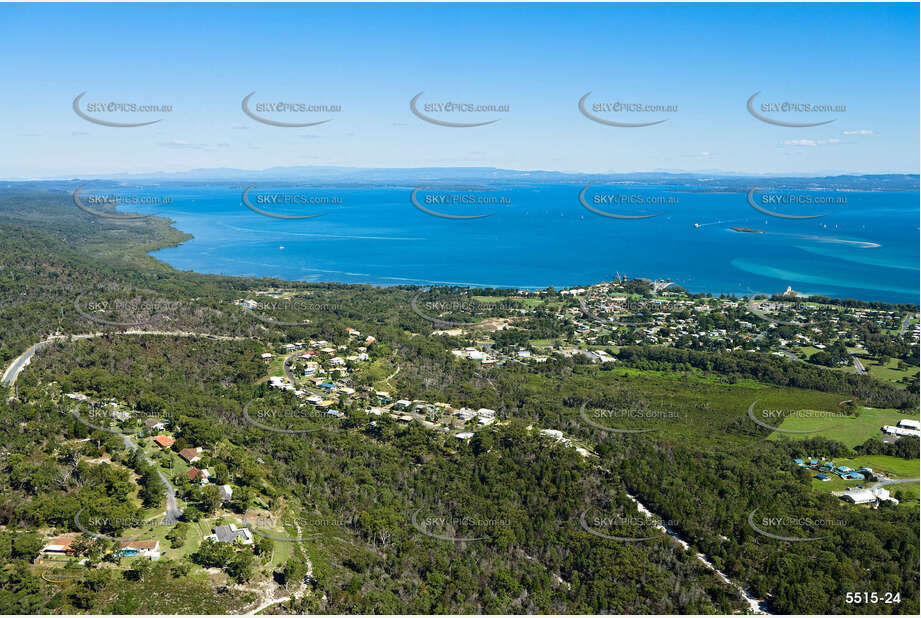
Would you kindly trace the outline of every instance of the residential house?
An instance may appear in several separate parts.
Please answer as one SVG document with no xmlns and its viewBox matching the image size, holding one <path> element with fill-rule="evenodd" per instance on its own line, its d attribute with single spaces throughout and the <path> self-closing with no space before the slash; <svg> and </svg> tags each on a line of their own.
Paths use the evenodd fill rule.
<svg viewBox="0 0 921 618">
<path fill-rule="evenodd" d="M 120 544 L 119 554 L 128 557 L 146 557 L 152 560 L 159 559 L 160 555 L 159 548 L 159 541 L 155 540 L 137 540 L 133 541 L 122 541 Z"/>
<path fill-rule="evenodd" d="M 41 553 L 52 555 L 64 555 L 72 552 L 71 546 L 75 537 L 59 537 L 54 539 L 41 549 Z"/>
<path fill-rule="evenodd" d="M 218 487 L 220 499 L 224 502 L 231 500 L 232 496 L 232 487 L 227 484 Z"/>
<path fill-rule="evenodd" d="M 189 463 L 193 463 L 201 459 L 200 455 L 201 449 L 199 448 L 187 448 L 182 450 L 178 453 L 183 459 Z"/>
<path fill-rule="evenodd" d="M 234 543 L 238 543 L 248 545 L 253 543 L 253 536 L 249 529 L 245 528 L 237 528 L 235 524 L 228 524 L 215 527 L 212 534 L 205 537 L 207 539 L 219 542 Z"/>
<path fill-rule="evenodd" d="M 162 448 L 169 448 L 173 445 L 175 441 L 172 437 L 163 435 L 159 435 L 155 437 L 152 440 Z"/>
<path fill-rule="evenodd" d="M 148 430 L 153 431 L 164 431 L 167 425 L 161 420 L 149 418 L 151 419 L 146 419 L 144 423 Z"/>
<path fill-rule="evenodd" d="M 202 486 L 203 485 L 208 484 L 211 476 L 209 472 L 205 469 L 191 468 L 185 472 L 190 481 L 194 482 L 198 480 Z"/>
</svg>

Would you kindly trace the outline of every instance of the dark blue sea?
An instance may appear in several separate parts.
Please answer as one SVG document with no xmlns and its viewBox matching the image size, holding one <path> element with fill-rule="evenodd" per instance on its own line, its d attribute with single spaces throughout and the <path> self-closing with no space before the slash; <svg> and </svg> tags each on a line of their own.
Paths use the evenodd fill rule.
<svg viewBox="0 0 921 618">
<path fill-rule="evenodd" d="M 621 275 L 671 280 L 693 292 L 743 294 L 783 292 L 789 286 L 800 293 L 892 302 L 919 303 L 919 193 L 827 192 L 813 195 L 847 202 L 816 206 L 767 204 L 776 213 L 827 214 L 819 219 L 792 220 L 763 214 L 750 206 L 746 193 L 699 193 L 688 187 L 607 186 L 591 188 L 584 198 L 590 206 L 605 213 L 660 216 L 632 220 L 608 217 L 588 210 L 579 199 L 581 186 L 565 184 L 530 186 L 484 191 L 469 187 L 417 192 L 416 202 L 431 212 L 458 216 L 491 215 L 475 219 L 448 219 L 424 212 L 411 202 L 412 187 L 322 188 L 258 186 L 247 197 L 252 206 L 271 214 L 323 214 L 311 219 L 280 219 L 253 212 L 240 199 L 246 184 L 152 187 L 121 189 L 122 193 L 164 197 L 171 203 L 120 206 L 119 210 L 170 216 L 176 227 L 195 236 L 180 246 L 152 253 L 175 268 L 207 273 L 318 282 L 325 281 L 382 285 L 409 284 L 448 284 L 535 289 L 589 284 Z M 733 231 L 730 227 L 745 227 L 762 233 Z M 320 205 L 297 202 L 308 199 L 328 202 Z M 597 196 L 619 200 L 614 205 Z"/>
</svg>

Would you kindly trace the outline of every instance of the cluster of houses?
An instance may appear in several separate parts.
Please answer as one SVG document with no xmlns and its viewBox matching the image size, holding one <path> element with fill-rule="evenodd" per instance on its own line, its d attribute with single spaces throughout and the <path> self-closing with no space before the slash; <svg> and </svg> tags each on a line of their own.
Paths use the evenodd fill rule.
<svg viewBox="0 0 921 618">
<path fill-rule="evenodd" d="M 475 420 L 479 427 L 489 426 L 496 421 L 496 411 L 488 408 L 480 408 L 476 410 L 467 407 L 455 408 L 450 404 L 441 402 L 431 403 L 420 400 L 413 401 L 403 399 L 395 401 L 390 408 L 391 416 L 400 422 L 407 423 L 411 422 L 417 417 L 447 425 L 465 425 Z M 380 416 L 389 410 L 384 408 L 373 407 L 368 409 L 366 413 Z M 471 437 L 472 433 L 464 432 L 457 437 Z M 413 414 L 397 414 L 401 411 Z"/>
<path fill-rule="evenodd" d="M 300 349 L 305 349 L 304 353 L 296 357 L 297 367 L 303 367 L 300 383 L 304 386 L 300 388 L 281 376 L 271 376 L 268 383 L 271 387 L 288 391 L 332 416 L 345 417 L 344 413 L 334 408 L 337 402 L 330 397 L 344 395 L 350 397 L 359 396 L 371 401 L 365 412 L 370 415 L 379 416 L 386 414 L 399 422 L 408 423 L 417 420 L 430 424 L 428 419 L 448 425 L 465 425 L 475 420 L 480 428 L 496 422 L 496 411 L 486 408 L 473 409 L 464 407 L 456 408 L 446 403 L 434 403 L 418 400 L 394 399 L 389 392 L 362 387 L 360 393 L 348 384 L 349 364 L 370 360 L 366 349 L 377 341 L 373 336 L 362 337 L 361 332 L 353 328 L 347 328 L 351 344 L 360 344 L 351 355 L 347 353 L 354 348 L 347 345 L 334 346 L 325 340 L 317 340 L 306 343 L 285 344 L 284 349 L 285 353 L 293 353 Z M 531 356 L 529 351 L 520 351 L 518 356 L 525 359 Z M 461 432 L 457 437 L 468 438 L 472 436 L 472 432 Z M 481 353 L 471 356 L 482 360 L 487 356 Z M 475 348 L 468 348 L 465 352 L 476 352 Z"/>
<path fill-rule="evenodd" d="M 273 376 L 268 380 L 271 387 L 292 392 L 299 398 L 303 398 L 321 410 L 327 410 L 330 415 L 341 417 L 345 414 L 331 408 L 337 403 L 329 397 L 342 394 L 352 396 L 357 392 L 349 384 L 348 375 L 352 372 L 350 365 L 370 360 L 367 347 L 377 342 L 374 336 L 365 336 L 362 343 L 360 331 L 350 327 L 347 330 L 352 345 L 359 344 L 355 353 L 350 354 L 350 345 L 334 346 L 325 340 L 313 340 L 308 343 L 300 342 L 281 346 L 286 354 L 291 354 L 301 349 L 305 351 L 295 359 L 296 366 L 302 369 L 302 380 L 305 388 L 298 388 L 280 376 Z"/>
<path fill-rule="evenodd" d="M 157 561 L 161 556 L 159 540 L 132 540 L 130 541 L 120 541 L 116 554 L 121 557 L 132 558 L 141 557 Z M 214 527 L 211 534 L 204 537 L 203 539 L 239 545 L 252 545 L 254 540 L 252 532 L 246 527 L 238 528 L 234 523 Z M 53 539 L 44 546 L 40 553 L 41 557 L 50 558 L 57 556 L 74 556 L 73 544 L 77 536 L 61 536 Z"/>
<path fill-rule="evenodd" d="M 205 468 L 191 467 L 186 471 L 186 475 L 190 482 L 197 482 L 203 486 L 209 484 L 213 475 Z M 191 464 L 198 463 L 201 459 L 201 447 L 194 448 L 190 447 L 179 450 L 178 454 L 186 463 Z M 165 435 L 157 435 L 152 438 L 153 442 L 163 450 L 169 451 L 175 442 L 173 437 Z M 221 501 L 225 502 L 231 500 L 233 491 L 231 485 L 225 484 L 218 486 L 218 490 Z"/>
<path fill-rule="evenodd" d="M 758 319 L 750 321 L 735 319 L 726 327 L 702 327 L 702 317 L 718 312 L 745 310 L 745 299 L 723 298 L 687 299 L 665 291 L 662 298 L 644 299 L 640 306 L 624 294 L 621 284 L 615 281 L 597 284 L 590 287 L 562 291 L 561 295 L 577 296 L 593 316 L 604 319 L 632 316 L 638 323 L 628 331 L 611 332 L 610 325 L 601 324 L 598 319 L 587 317 L 581 306 L 569 307 L 558 313 L 557 319 L 574 325 L 577 334 L 573 343 L 593 345 L 651 344 L 660 345 L 684 345 L 688 341 L 706 342 L 709 347 L 721 347 L 729 350 L 753 347 L 780 356 L 790 356 L 782 351 L 790 347 L 813 347 L 820 350 L 826 348 L 826 342 L 836 340 L 857 340 L 855 348 L 866 349 L 860 341 L 859 325 L 871 322 L 884 329 L 899 329 L 902 317 L 899 312 L 874 309 L 842 308 L 847 314 L 840 317 L 820 308 L 769 301 L 760 304 L 760 310 L 773 314 L 786 311 L 785 320 L 808 324 L 817 312 L 831 325 L 827 330 L 814 325 L 802 327 L 788 339 L 778 338 L 773 331 L 782 325 Z M 919 326 L 913 329 L 914 342 L 918 341 Z"/>
<path fill-rule="evenodd" d="M 528 362 L 541 363 L 548 361 L 548 356 L 544 355 L 534 355 L 530 350 L 524 349 L 520 349 L 507 353 L 494 350 L 490 352 L 471 346 L 461 349 L 452 349 L 451 352 L 457 358 L 479 362 L 483 366 L 501 366 L 513 361 L 525 363 Z"/>
<path fill-rule="evenodd" d="M 872 469 L 866 467 L 855 470 L 847 466 L 836 466 L 833 461 L 812 459 L 806 460 L 796 458 L 792 460 L 798 466 L 804 468 L 808 468 L 818 472 L 814 478 L 821 481 L 830 481 L 833 476 L 837 476 L 844 480 L 865 480 L 873 474 Z"/>
<path fill-rule="evenodd" d="M 159 540 L 132 540 L 130 541 L 120 541 L 117 554 L 126 557 L 144 557 L 153 560 L 160 559 Z M 41 555 L 46 557 L 59 556 L 68 556 L 74 553 L 72 545 L 77 536 L 61 536 L 53 539 L 41 549 Z"/>
<path fill-rule="evenodd" d="M 808 468 L 818 472 L 814 478 L 824 482 L 830 481 L 835 475 L 844 480 L 864 480 L 871 479 L 873 475 L 873 470 L 866 467 L 854 470 L 846 466 L 836 466 L 833 461 L 812 459 L 805 460 L 796 458 L 792 460 L 800 467 Z M 844 500 L 855 504 L 868 505 L 875 508 L 882 502 L 886 501 L 898 504 L 898 500 L 890 496 L 890 492 L 882 487 L 867 488 L 860 484 L 840 492 L 831 492 Z"/>
</svg>

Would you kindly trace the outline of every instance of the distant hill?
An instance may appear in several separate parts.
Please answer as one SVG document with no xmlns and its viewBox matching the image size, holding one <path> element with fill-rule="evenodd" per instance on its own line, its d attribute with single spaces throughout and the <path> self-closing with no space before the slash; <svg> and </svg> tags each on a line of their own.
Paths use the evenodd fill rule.
<svg viewBox="0 0 921 618">
<path fill-rule="evenodd" d="M 642 172 L 597 174 L 534 170 L 527 171 L 485 167 L 362 168 L 322 166 L 295 166 L 250 170 L 227 168 L 194 169 L 182 172 L 159 172 L 139 174 L 103 174 L 70 179 L 74 181 L 107 180 L 135 183 L 164 182 L 174 183 L 241 182 L 294 182 L 315 184 L 356 185 L 417 185 L 423 183 L 473 183 L 481 185 L 517 186 L 543 184 L 631 184 L 668 187 L 683 191 L 706 192 L 743 192 L 755 187 L 781 189 L 817 189 L 859 191 L 919 191 L 919 174 L 838 175 L 815 177 L 787 175 L 758 175 L 676 172 Z"/>
</svg>

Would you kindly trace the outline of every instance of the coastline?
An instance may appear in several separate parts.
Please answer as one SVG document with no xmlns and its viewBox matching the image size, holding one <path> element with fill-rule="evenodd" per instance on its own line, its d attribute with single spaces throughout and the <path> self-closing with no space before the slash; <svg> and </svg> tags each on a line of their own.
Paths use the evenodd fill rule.
<svg viewBox="0 0 921 618">
<path fill-rule="evenodd" d="M 294 233 L 291 228 L 278 228 L 248 229 L 231 225 L 236 214 L 225 207 L 216 211 L 211 203 L 212 212 L 150 213 L 152 219 L 162 219 L 175 234 L 172 242 L 145 248 L 146 254 L 169 268 L 202 274 L 256 279 L 269 278 L 290 283 L 391 286 L 454 286 L 475 289 L 509 289 L 531 291 L 572 288 L 612 280 L 616 269 L 632 278 L 669 279 L 692 295 L 728 296 L 740 298 L 781 293 L 788 286 L 801 291 L 801 297 L 816 296 L 893 304 L 917 304 L 920 291 L 907 286 L 900 276 L 879 279 L 868 274 L 877 267 L 881 270 L 912 267 L 894 263 L 889 253 L 877 256 L 891 263 L 843 262 L 839 274 L 825 280 L 826 267 L 817 273 L 809 269 L 812 261 L 800 255 L 775 267 L 758 247 L 750 258 L 733 258 L 750 245 L 731 245 L 711 233 L 725 233 L 754 242 L 773 235 L 775 243 L 802 244 L 881 246 L 863 241 L 848 241 L 811 234 L 792 235 L 774 231 L 763 234 L 743 233 L 727 225 L 713 226 L 699 237 L 706 243 L 719 242 L 721 250 L 732 252 L 715 271 L 706 260 L 692 264 L 681 261 L 676 274 L 657 267 L 662 265 L 655 250 L 650 250 L 648 261 L 639 250 L 622 250 L 633 262 L 627 265 L 617 259 L 617 249 L 611 257 L 620 266 L 599 268 L 600 261 L 588 255 L 583 262 L 571 261 L 583 272 L 560 276 L 570 255 L 562 252 L 554 268 L 547 268 L 546 256 L 537 256 L 534 266 L 519 259 L 516 268 L 503 268 L 494 251 L 484 256 L 477 268 L 469 268 L 468 256 L 455 260 L 460 269 L 430 246 L 417 256 L 414 247 L 402 241 L 455 242 L 449 233 L 436 229 L 425 217 L 407 234 L 405 229 L 371 228 L 362 220 L 333 221 L 311 233 Z M 378 258 L 373 267 L 350 258 L 371 246 Z M 836 255 L 818 245 L 813 251 L 826 251 L 828 262 L 868 258 Z M 215 226 L 223 226 L 232 231 L 220 235 L 221 243 L 215 243 Z M 198 205 L 212 196 L 204 191 L 191 199 Z M 292 256 L 279 259 L 274 251 L 289 251 Z M 409 256 L 415 268 L 407 268 L 402 256 Z M 534 273 L 532 281 L 521 281 L 520 275 Z M 566 212 L 569 220 L 585 217 L 577 213 Z M 378 240 L 394 241 L 392 246 L 371 243 Z M 381 272 L 391 259 L 395 268 Z M 138 210 L 129 206 L 117 210 L 126 212 Z M 433 256 L 440 260 L 438 264 L 425 261 Z M 299 248 L 309 245 L 309 250 L 298 254 Z M 274 232 L 278 240 L 266 240 Z M 592 228 L 602 227 L 589 220 Z M 258 253 L 252 247 L 261 243 Z M 515 233 L 525 236 L 530 230 Z M 530 250 L 523 246 L 518 253 Z"/>
<path fill-rule="evenodd" d="M 369 280 L 356 281 L 352 280 L 338 280 L 334 278 L 289 278 L 276 275 L 261 275 L 229 274 L 225 272 L 212 272 L 198 268 L 185 269 L 200 275 L 248 279 L 264 279 L 273 280 L 289 284 L 388 287 L 407 286 L 424 288 L 435 286 L 458 287 L 481 290 L 512 290 L 533 293 L 551 289 L 559 290 L 590 286 L 608 282 L 602 279 L 588 282 L 560 283 L 544 285 L 498 284 L 454 281 L 414 279 L 399 277 L 391 277 L 392 281 L 388 282 Z M 696 288 L 677 281 L 671 281 L 674 285 L 682 289 L 692 296 L 723 296 L 741 299 L 762 296 L 770 297 L 784 292 L 784 288 L 793 286 L 793 282 L 780 283 L 775 290 L 755 291 L 745 294 L 729 290 L 724 291 Z M 896 302 L 877 298 L 854 296 L 831 296 L 818 292 L 802 289 L 796 292 L 795 298 L 804 299 L 814 297 L 824 297 L 840 302 L 855 301 L 895 306 L 902 305 L 919 306 L 921 302 L 915 303 Z M 170 229 L 182 234 L 185 238 L 159 247 L 145 250 L 145 254 L 165 267 L 176 270 L 181 270 L 159 255 L 162 251 L 179 247 L 195 238 L 193 234 L 181 230 L 175 226 L 175 222 L 170 219 Z M 645 279 L 651 281 L 668 280 L 657 274 L 647 275 L 641 273 L 631 279 Z"/>
</svg>

